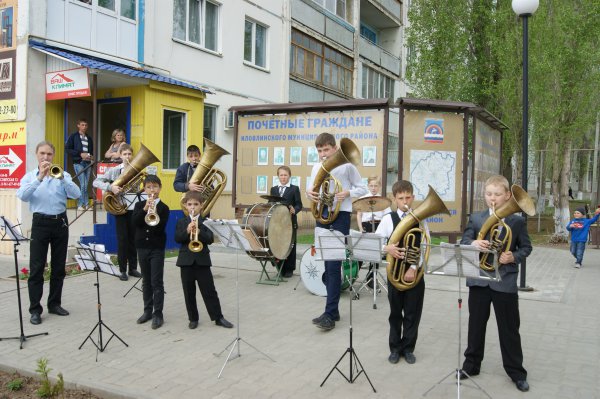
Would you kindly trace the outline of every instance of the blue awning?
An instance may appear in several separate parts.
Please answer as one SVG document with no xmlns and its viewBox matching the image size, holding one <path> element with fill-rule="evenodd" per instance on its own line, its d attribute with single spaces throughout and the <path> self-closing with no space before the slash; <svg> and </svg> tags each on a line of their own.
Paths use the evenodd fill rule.
<svg viewBox="0 0 600 399">
<path fill-rule="evenodd" d="M 52 46 L 47 45 L 30 39 L 29 43 L 30 47 L 55 56 L 59 57 L 88 68 L 104 71 L 108 71 L 133 77 L 152 80 L 201 91 L 205 93 L 212 93 L 208 89 L 170 77 L 141 69 L 137 69 L 98 58 L 69 51 Z"/>
</svg>

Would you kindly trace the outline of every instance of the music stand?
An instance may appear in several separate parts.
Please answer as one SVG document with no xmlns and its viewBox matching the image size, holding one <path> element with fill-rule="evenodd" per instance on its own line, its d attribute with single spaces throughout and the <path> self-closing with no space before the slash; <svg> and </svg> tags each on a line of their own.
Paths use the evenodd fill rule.
<svg viewBox="0 0 600 399">
<path fill-rule="evenodd" d="M 137 280 L 128 290 L 123 296 L 124 299 L 134 288 L 140 292 L 143 290 L 136 286 L 143 280 L 141 279 L 144 277 L 141 277 L 137 279 Z M 164 293 L 166 293 L 165 291 Z"/>
<path fill-rule="evenodd" d="M 119 271 L 112 263 L 109 256 L 104 251 L 104 246 L 91 244 L 87 245 L 78 242 L 79 246 L 76 248 L 79 254 L 75 258 L 82 270 L 92 270 L 96 272 L 96 282 L 95 284 L 97 292 L 97 301 L 98 321 L 78 348 L 80 350 L 89 339 L 99 352 L 103 352 L 114 336 L 128 348 L 128 344 L 103 322 L 101 311 L 100 289 L 99 276 L 100 272 L 111 275 L 118 278 Z M 104 327 L 112 334 L 108 340 L 104 344 L 102 329 Z M 97 328 L 98 330 L 98 343 L 93 339 L 92 335 Z"/>
<path fill-rule="evenodd" d="M 237 311 L 236 336 L 233 341 L 226 346 L 223 350 L 214 355 L 218 357 L 229 348 L 231 347 L 217 378 L 220 378 L 223 371 L 229 360 L 232 360 L 241 356 L 240 349 L 240 341 L 242 341 L 255 350 L 274 362 L 275 360 L 245 340 L 240 335 L 240 306 L 239 283 L 239 252 L 253 250 L 241 227 L 251 230 L 250 226 L 238 224 L 237 220 L 213 220 L 207 219 L 202 223 L 216 235 L 225 247 L 236 249 L 236 301 Z M 232 357 L 233 351 L 237 346 L 237 355 Z"/>
<path fill-rule="evenodd" d="M 426 274 L 441 275 L 454 277 L 458 277 L 458 296 L 457 300 L 458 310 L 458 338 L 457 367 L 432 386 L 422 395 L 425 396 L 448 378 L 454 375 L 457 383 L 457 397 L 460 398 L 461 382 L 461 374 L 464 374 L 475 386 L 473 387 L 465 384 L 465 386 L 478 389 L 491 399 L 491 396 L 463 370 L 461 365 L 462 351 L 461 347 L 462 331 L 461 321 L 462 317 L 462 277 L 492 281 L 500 281 L 501 278 L 497 270 L 498 266 L 497 261 L 498 257 L 496 251 L 481 251 L 477 248 L 471 245 L 466 245 L 442 243 L 439 246 L 422 244 L 422 248 L 427 246 L 441 248 L 443 263 L 434 267 L 427 263 Z M 482 270 L 479 266 L 479 253 L 489 253 L 494 255 L 493 272 L 489 272 Z"/>
<path fill-rule="evenodd" d="M 351 231 L 351 237 L 353 241 L 360 240 L 362 236 L 371 240 L 375 240 L 381 244 L 375 253 L 375 248 L 367 250 L 366 255 L 372 260 L 368 263 L 372 264 L 371 275 L 367 280 L 363 281 L 358 290 L 358 294 L 364 289 L 369 289 L 368 284 L 373 281 L 373 309 L 377 309 L 377 294 L 383 289 L 387 294 L 387 288 L 384 277 L 379 270 L 379 265 L 383 263 L 381 256 L 381 251 L 385 242 L 383 237 L 380 236 L 375 233 L 362 233 L 355 231 Z M 377 236 L 380 239 L 376 239 Z"/>
<path fill-rule="evenodd" d="M 17 288 L 18 307 L 20 327 L 20 336 L 14 337 L 6 337 L 0 338 L 0 340 L 18 339 L 20 343 L 20 349 L 22 349 L 24 341 L 28 338 L 43 335 L 48 335 L 48 332 L 26 335 L 24 333 L 21 304 L 20 285 L 17 254 L 19 250 L 18 247 L 22 241 L 29 241 L 29 239 L 25 237 L 19 232 L 17 228 L 20 225 L 14 225 L 7 219 L 3 216 L 0 216 L 0 228 L 4 228 L 4 233 L 0 241 L 9 241 L 13 242 L 13 247 L 15 271 L 15 277 Z"/>
<path fill-rule="evenodd" d="M 352 260 L 361 260 L 366 261 L 371 259 L 372 255 L 366 256 L 370 252 L 370 248 L 378 245 L 376 252 L 377 256 L 381 257 L 381 236 L 371 237 L 354 241 L 350 239 L 347 245 L 345 241 L 346 237 L 338 231 L 321 229 L 322 231 L 316 234 L 320 245 L 316 248 L 320 255 L 321 260 L 333 261 L 346 260 L 349 262 Z M 319 387 L 322 387 L 335 369 L 350 383 L 354 383 L 360 375 L 364 373 L 375 394 L 376 391 L 353 347 L 352 306 L 353 298 L 350 294 L 349 319 L 349 345 L 342 355 L 329 372 Z M 349 377 L 340 370 L 338 366 L 347 354 L 349 355 Z M 376 243 L 369 245 L 367 244 L 375 238 Z M 358 252 L 353 254 L 354 248 Z"/>
</svg>

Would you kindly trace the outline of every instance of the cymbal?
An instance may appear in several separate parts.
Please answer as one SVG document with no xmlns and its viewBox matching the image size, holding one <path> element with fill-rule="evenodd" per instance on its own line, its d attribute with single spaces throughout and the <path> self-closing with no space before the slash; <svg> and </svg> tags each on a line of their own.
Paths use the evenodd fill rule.
<svg viewBox="0 0 600 399">
<path fill-rule="evenodd" d="M 284 200 L 284 198 L 279 196 L 269 195 L 261 195 L 260 197 L 267 200 L 269 202 L 283 202 Z"/>
<path fill-rule="evenodd" d="M 391 200 L 386 197 L 380 196 L 372 196 L 358 199 L 353 202 L 353 210 L 363 212 L 373 212 L 382 211 L 387 208 L 391 205 Z"/>
</svg>

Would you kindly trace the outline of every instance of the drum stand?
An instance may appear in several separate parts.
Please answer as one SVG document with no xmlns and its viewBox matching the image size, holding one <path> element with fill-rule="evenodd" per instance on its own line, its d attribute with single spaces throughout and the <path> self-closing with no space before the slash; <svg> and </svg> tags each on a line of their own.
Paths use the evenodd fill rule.
<svg viewBox="0 0 600 399">
<path fill-rule="evenodd" d="M 230 360 L 241 357 L 240 346 L 240 341 L 242 341 L 252 348 L 272 361 L 275 362 L 272 358 L 240 337 L 240 306 L 239 283 L 239 251 L 247 251 L 249 249 L 248 237 L 244 235 L 237 222 L 230 223 L 226 223 L 222 221 L 204 221 L 204 224 L 218 236 L 221 242 L 227 247 L 236 249 L 236 305 L 237 309 L 236 336 L 233 341 L 228 344 L 221 352 L 213 354 L 218 357 L 230 348 L 226 359 L 218 374 L 217 378 L 219 379 L 225 367 Z M 249 226 L 244 226 L 245 230 L 249 230 L 254 233 Z M 237 354 L 232 357 L 232 355 L 237 346 Z"/>
<path fill-rule="evenodd" d="M 387 288 L 384 277 L 379 270 L 379 266 L 381 262 L 371 262 L 372 267 L 371 272 L 371 276 L 365 281 L 361 284 L 358 290 L 359 294 L 363 289 L 372 290 L 373 294 L 373 309 L 377 309 L 377 294 L 381 292 L 382 288 L 387 294 Z M 373 289 L 369 288 L 369 283 L 373 283 Z"/>
<path fill-rule="evenodd" d="M 280 282 L 287 282 L 281 276 L 282 271 L 282 267 L 285 261 L 286 260 L 278 260 L 269 256 L 265 255 L 267 257 L 263 258 L 256 257 L 260 264 L 262 269 L 259 279 L 256 283 L 258 284 L 273 285 L 279 285 Z M 269 264 L 273 265 L 276 269 L 277 273 L 273 279 L 271 277 L 266 269 Z M 263 279 L 264 276 L 267 279 Z"/>
<path fill-rule="evenodd" d="M 448 256 L 444 256 L 445 261 L 441 266 L 437 266 L 427 271 L 428 274 L 438 274 L 458 277 L 458 296 L 457 300 L 458 320 L 458 338 L 457 367 L 428 389 L 423 395 L 423 397 L 443 383 L 447 379 L 454 376 L 456 380 L 457 390 L 457 398 L 460 399 L 461 389 L 461 385 L 465 384 L 461 382 L 461 374 L 465 376 L 475 386 L 464 385 L 471 388 L 475 388 L 479 390 L 489 398 L 493 398 L 463 370 L 461 365 L 462 349 L 461 345 L 462 339 L 462 327 L 461 323 L 462 315 L 462 277 L 464 276 L 463 269 L 464 264 L 467 263 L 469 267 L 475 268 L 479 271 L 479 265 L 471 261 L 467 256 L 463 256 L 463 252 L 480 252 L 471 248 L 467 249 L 457 244 L 442 244 L 442 248 L 452 253 Z M 469 274 L 469 278 L 490 280 L 499 282 L 500 278 L 497 272 L 497 256 L 494 256 L 494 264 L 495 276 L 489 275 L 485 272 L 486 275 L 482 276 Z M 456 269 L 449 273 L 438 271 L 445 266 L 455 262 Z"/>
<path fill-rule="evenodd" d="M 335 369 L 350 383 L 354 383 L 362 373 L 364 374 L 375 394 L 376 390 L 373 385 L 357 355 L 353 347 L 352 306 L 353 298 L 351 295 L 349 301 L 350 302 L 349 309 L 349 345 L 342 355 L 329 372 L 323 381 L 320 385 L 321 388 L 333 372 Z M 369 259 L 358 259 L 352 255 L 353 251 L 352 249 L 353 245 L 351 239 L 349 244 L 344 244 L 347 248 L 347 254 L 346 261 L 351 264 L 351 260 L 363 260 L 367 261 Z M 344 374 L 338 367 L 347 354 L 349 357 L 349 375 Z M 322 251 L 322 258 L 329 260 L 339 260 L 335 255 L 332 259 L 327 259 L 326 250 L 324 254 Z M 380 257 L 380 249 L 378 249 L 377 253 Z M 320 250 L 326 249 L 321 246 Z"/>
</svg>

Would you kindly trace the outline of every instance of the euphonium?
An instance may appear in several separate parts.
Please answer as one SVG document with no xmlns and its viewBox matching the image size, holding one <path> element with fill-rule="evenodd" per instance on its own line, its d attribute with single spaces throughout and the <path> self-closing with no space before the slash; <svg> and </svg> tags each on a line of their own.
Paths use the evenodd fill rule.
<svg viewBox="0 0 600 399">
<path fill-rule="evenodd" d="M 128 193 L 137 193 L 146 175 L 144 169 L 151 164 L 160 161 L 148 148 L 141 144 L 140 150 L 124 169 L 121 174 L 112 184 L 112 186 L 118 186 L 122 188 L 121 194 L 116 195 L 110 191 L 103 193 L 103 205 L 105 210 L 114 215 L 121 215 L 127 213 L 127 205 L 124 201 L 123 196 Z"/>
<path fill-rule="evenodd" d="M 146 216 L 144 218 L 145 223 L 149 226 L 155 226 L 159 224 L 160 222 L 160 218 L 156 212 L 156 202 L 152 201 L 148 208 Z M 151 194 L 148 199 L 148 201 L 155 200 L 154 199 L 154 194 Z"/>
<path fill-rule="evenodd" d="M 196 168 L 189 181 L 191 183 L 202 185 L 205 189 L 201 192 L 202 198 L 201 204 L 203 208 L 202 212 L 200 213 L 202 217 L 206 217 L 226 186 L 227 178 L 223 171 L 212 167 L 222 156 L 230 154 L 229 152 L 207 139 L 204 139 L 205 143 L 204 151 Z M 185 213 L 187 213 L 184 206 L 184 200 L 182 196 L 181 205 Z"/>
<path fill-rule="evenodd" d="M 199 232 L 198 217 L 197 215 L 195 219 L 193 212 L 190 215 L 191 219 L 194 224 L 194 228 L 192 232 L 190 234 L 190 242 L 188 245 L 189 250 L 193 252 L 198 252 L 202 251 L 203 247 L 203 243 L 199 240 Z"/>
<path fill-rule="evenodd" d="M 514 183 L 511 187 L 511 198 L 504 204 L 498 208 L 493 207 L 492 214 L 486 220 L 478 233 L 477 240 L 485 240 L 489 232 L 490 251 L 495 251 L 499 254 L 508 250 L 512 240 L 512 233 L 511 228 L 502 220 L 506 217 L 517 212 L 523 212 L 529 216 L 535 216 L 535 204 L 533 200 L 524 189 Z M 494 270 L 493 259 L 490 262 L 489 256 L 494 256 L 493 252 L 481 254 L 479 266 L 482 269 L 489 272 Z M 502 235 L 503 230 L 506 232 Z"/>
<path fill-rule="evenodd" d="M 429 257 L 430 247 L 426 246 L 425 252 L 422 257 L 423 261 L 421 264 L 421 243 L 430 244 L 430 236 L 428 230 L 420 226 L 423 220 L 431 216 L 442 213 L 450 215 L 450 213 L 445 205 L 433 188 L 429 185 L 429 191 L 427 197 L 417 208 L 412 211 L 408 210 L 407 213 L 396 227 L 389 239 L 388 243 L 392 244 L 397 242 L 399 248 L 406 248 L 405 259 L 396 259 L 392 255 L 388 254 L 386 259 L 388 263 L 387 270 L 387 278 L 397 290 L 404 291 L 410 289 L 420 282 Z M 406 272 L 411 265 L 417 265 L 417 273 L 414 280 L 410 282 L 405 281 L 404 276 Z"/>
<path fill-rule="evenodd" d="M 312 192 L 320 192 L 320 197 L 318 202 L 312 202 L 311 209 L 314 218 L 322 224 L 330 224 L 336 219 L 340 211 L 341 201 L 337 201 L 335 208 L 333 206 L 335 195 L 343 190 L 340 181 L 331 175 L 331 171 L 337 167 L 347 163 L 351 163 L 357 165 L 360 161 L 360 151 L 354 142 L 346 138 L 342 138 L 340 141 L 339 149 L 330 157 L 322 162 L 321 167 L 314 179 Z M 324 210 L 327 210 L 328 214 L 324 216 Z"/>
<path fill-rule="evenodd" d="M 49 175 L 50 177 L 58 179 L 62 179 L 64 177 L 63 168 L 61 167 L 57 164 L 53 164 L 50 166 Z"/>
</svg>

